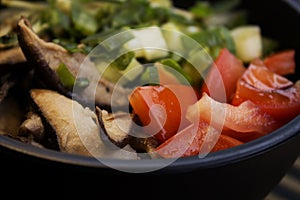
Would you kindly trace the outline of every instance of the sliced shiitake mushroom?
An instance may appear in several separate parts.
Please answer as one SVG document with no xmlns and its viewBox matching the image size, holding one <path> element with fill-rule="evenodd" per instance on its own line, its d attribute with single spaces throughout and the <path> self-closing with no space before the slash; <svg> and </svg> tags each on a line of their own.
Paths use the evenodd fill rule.
<svg viewBox="0 0 300 200">
<path fill-rule="evenodd" d="M 101 107 L 103 106 L 110 107 L 111 103 L 118 107 L 128 106 L 128 102 L 127 97 L 131 90 L 118 86 L 102 78 L 100 80 L 100 75 L 94 64 L 88 60 L 86 55 L 78 52 L 72 54 L 60 45 L 42 40 L 31 28 L 30 22 L 25 17 L 21 17 L 18 23 L 17 29 L 18 41 L 26 58 L 34 67 L 35 71 L 39 77 L 49 89 L 55 90 L 69 97 L 72 97 L 83 103 L 89 104 L 90 102 L 95 103 Z M 57 69 L 62 63 L 73 76 L 87 80 L 89 84 L 85 88 L 74 91 L 63 84 L 60 78 L 57 74 Z M 125 98 L 112 98 L 113 91 L 116 96 Z M 84 67 L 81 66 L 84 60 Z"/>
<path fill-rule="evenodd" d="M 132 121 L 131 114 L 121 111 L 119 111 L 115 113 L 109 113 L 109 112 L 105 110 L 101 110 L 101 109 L 97 107 L 96 110 L 97 116 L 98 114 L 99 123 L 104 132 L 113 143 L 119 147 L 123 148 L 123 147 L 127 145 L 130 139 L 130 128 L 131 130 Z"/>
<path fill-rule="evenodd" d="M 18 135 L 21 136 L 27 137 L 31 137 L 36 141 L 43 141 L 45 137 L 45 128 L 41 118 L 38 114 L 35 113 L 30 111 L 27 115 L 27 119 L 23 121 L 18 130 Z"/>
<path fill-rule="evenodd" d="M 2 50 L 0 50 L 0 66 L 3 65 L 10 65 L 18 63 L 22 63 L 26 62 L 26 59 L 23 53 L 21 48 L 18 46 L 8 49 Z"/>
<path fill-rule="evenodd" d="M 0 132 L 9 134 L 13 136 L 16 136 L 17 134 L 19 125 L 22 123 L 24 112 L 23 110 L 15 98 L 11 96 L 7 96 L 1 103 L 0 101 L 0 114 L 1 112 L 0 119 Z"/>
<path fill-rule="evenodd" d="M 4 75 L 7 73 L 14 72 L 12 73 L 19 72 L 23 72 L 28 71 L 32 69 L 32 67 L 27 61 L 23 53 L 21 48 L 18 46 L 12 48 L 0 50 L 0 75 Z"/>
<path fill-rule="evenodd" d="M 14 93 L 20 93 L 16 95 L 18 95 L 27 90 L 29 86 L 30 87 L 31 75 L 29 68 L 20 66 L 18 69 L 7 69 L 8 72 L 2 74 L 2 68 L 0 68 L 0 102 L 5 98 L 6 98 L 9 92 L 15 88 L 16 88 L 20 91 Z"/>
<path fill-rule="evenodd" d="M 76 101 L 58 93 L 55 91 L 44 89 L 32 89 L 30 92 L 31 97 L 43 116 L 56 133 L 60 151 L 70 153 L 88 156 L 100 157 L 101 158 L 107 157 L 111 158 L 128 159 L 137 159 L 137 153 L 120 148 L 112 148 L 112 145 L 107 145 L 103 140 L 101 136 L 101 129 L 95 112 L 94 112 L 87 107 L 84 107 Z"/>
<path fill-rule="evenodd" d="M 54 91 L 42 89 L 32 89 L 30 92 L 31 97 L 38 108 L 47 121 L 55 131 L 60 150 L 64 152 L 79 154 L 84 155 L 91 155 L 90 151 L 99 153 L 103 155 L 105 147 L 99 135 L 99 127 L 95 119 L 97 119 L 96 115 L 90 109 L 82 107 L 80 104 Z"/>
<path fill-rule="evenodd" d="M 5 99 L 9 91 L 16 83 L 16 82 L 15 78 L 12 78 L 12 76 L 9 72 L 8 74 L 6 74 L 0 77 L 0 103 Z"/>
</svg>

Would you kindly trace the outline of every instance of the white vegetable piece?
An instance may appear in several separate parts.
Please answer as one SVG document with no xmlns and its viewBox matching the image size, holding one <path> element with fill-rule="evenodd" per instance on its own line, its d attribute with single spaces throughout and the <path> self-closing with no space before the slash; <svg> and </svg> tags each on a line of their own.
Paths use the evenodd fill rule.
<svg viewBox="0 0 300 200">
<path fill-rule="evenodd" d="M 155 26 L 151 26 L 149 27 L 132 30 L 132 32 L 135 37 L 135 38 L 131 40 L 124 44 L 125 49 L 135 51 L 136 58 L 137 57 L 143 57 L 147 59 L 148 60 L 154 60 L 160 58 L 162 58 L 168 56 L 168 48 L 165 40 L 161 31 L 159 27 Z"/>
<path fill-rule="evenodd" d="M 167 44 L 168 48 L 171 52 L 175 51 L 176 52 L 183 52 L 184 48 L 182 43 L 182 39 L 181 37 L 182 33 L 180 32 L 180 28 L 175 24 L 171 22 L 169 22 L 167 23 L 162 25 L 163 35 Z"/>
<path fill-rule="evenodd" d="M 244 62 L 248 62 L 255 58 L 258 58 L 262 56 L 262 39 L 261 34 L 260 27 L 255 25 L 248 25 L 246 26 L 242 26 L 235 28 L 231 31 L 231 34 L 235 43 L 237 56 L 239 58 Z"/>
</svg>

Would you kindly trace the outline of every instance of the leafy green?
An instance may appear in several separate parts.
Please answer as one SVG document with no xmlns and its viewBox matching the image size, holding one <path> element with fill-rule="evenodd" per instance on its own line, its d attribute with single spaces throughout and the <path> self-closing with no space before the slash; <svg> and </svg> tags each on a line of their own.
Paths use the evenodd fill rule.
<svg viewBox="0 0 300 200">
<path fill-rule="evenodd" d="M 67 88 L 71 89 L 75 86 L 80 89 L 86 88 L 89 84 L 89 80 L 88 79 L 83 77 L 75 78 L 76 77 L 72 74 L 64 63 L 61 63 L 58 67 L 56 71 L 57 74 L 62 84 Z"/>
<path fill-rule="evenodd" d="M 71 88 L 73 87 L 75 82 L 75 78 L 64 63 L 61 63 L 58 67 L 56 71 L 57 74 L 62 84 L 67 88 Z"/>
<path fill-rule="evenodd" d="M 189 75 L 184 71 L 182 67 L 178 62 L 173 59 L 169 58 L 167 58 L 162 60 L 161 59 L 160 63 L 166 66 L 168 66 L 172 69 L 175 70 L 182 75 L 185 79 L 186 80 L 191 84 L 193 84 L 193 81 Z M 181 79 L 181 77 L 176 77 L 179 79 Z M 183 83 L 187 81 L 181 81 Z M 168 68 L 164 68 L 167 69 L 168 71 Z M 172 72 L 171 70 L 170 72 Z"/>
<path fill-rule="evenodd" d="M 234 54 L 236 53 L 235 46 L 232 36 L 230 34 L 230 30 L 225 27 L 216 27 L 192 34 L 190 36 L 198 42 L 204 47 L 207 47 L 208 49 L 209 54 L 214 58 L 218 57 L 219 52 L 221 49 L 226 47 L 228 50 Z"/>
<path fill-rule="evenodd" d="M 131 52 L 124 54 L 116 59 L 112 56 L 120 53 L 124 44 L 134 38 L 130 31 L 121 38 L 117 36 L 115 40 L 106 40 L 125 30 L 146 27 L 154 25 L 159 27 L 170 22 L 178 27 L 181 32 L 198 42 L 202 47 L 195 49 L 194 41 L 189 39 L 181 41 L 186 54 L 197 66 L 192 66 L 189 64 L 182 62 L 182 58 L 170 52 L 163 60 L 156 60 L 164 65 L 168 66 L 175 70 L 185 77 L 190 83 L 195 84 L 201 80 L 201 75 L 195 75 L 196 71 L 203 73 L 208 67 L 211 61 L 208 57 L 216 58 L 222 48 L 227 47 L 234 55 L 236 50 L 233 40 L 230 34 L 230 29 L 235 26 L 246 23 L 246 14 L 241 10 L 235 9 L 239 6 L 240 0 L 203 1 L 199 1 L 192 7 L 188 10 L 175 9 L 169 0 L 71 0 L 48 0 L 36 8 L 32 8 L 31 12 L 32 19 L 35 19 L 33 26 L 39 27 L 39 34 L 45 38 L 63 46 L 70 52 L 81 52 L 89 55 L 91 60 L 95 62 L 97 66 L 101 66 L 101 63 L 110 63 L 111 73 L 106 73 L 110 76 L 122 75 L 122 71 L 126 71 L 127 67 L 137 54 Z M 79 84 L 85 85 L 89 82 L 83 78 L 82 82 L 74 83 L 74 77 L 69 73 L 67 68 L 62 64 L 57 71 L 62 80 L 67 87 L 71 87 L 75 84 Z M 150 67 L 146 67 L 142 76 L 137 78 L 147 80 L 151 82 L 158 82 L 159 80 L 156 67 Z M 275 48 L 274 42 L 264 40 L 264 51 L 269 52 Z M 12 38 L 0 37 L 0 43 L 10 43 Z M 148 60 L 138 57 L 138 61 L 145 65 Z"/>
<path fill-rule="evenodd" d="M 152 66 L 147 66 L 144 72 L 141 76 L 141 77 L 140 81 L 142 85 L 158 85 L 160 82 L 158 71 L 158 68 L 155 66 L 150 65 Z"/>
<path fill-rule="evenodd" d="M 118 69 L 119 70 L 125 70 L 132 60 L 133 59 L 135 55 L 133 51 L 131 51 L 129 52 L 124 54 L 119 57 L 113 61 L 110 65 L 112 67 L 114 67 Z"/>
<path fill-rule="evenodd" d="M 219 1 L 202 1 L 198 2 L 193 6 L 190 8 L 190 12 L 193 13 L 197 20 L 201 21 L 203 25 L 207 27 L 222 26 L 226 26 L 227 28 L 231 28 L 235 26 L 245 24 L 247 19 L 247 14 L 244 10 L 240 9 L 237 9 L 240 4 L 240 0 L 223 0 Z"/>
<path fill-rule="evenodd" d="M 71 13 L 72 21 L 74 25 L 74 28 L 78 31 L 84 36 L 87 36 L 96 33 L 96 32 L 98 29 L 98 24 L 96 18 L 86 10 L 83 7 L 82 9 L 82 5 L 75 1 L 73 1 L 71 9 Z"/>
<path fill-rule="evenodd" d="M 209 2 L 201 1 L 199 2 L 197 2 L 192 8 L 191 6 L 190 12 L 194 14 L 195 16 L 200 18 L 204 18 L 211 15 L 214 11 L 210 3 Z"/>
</svg>

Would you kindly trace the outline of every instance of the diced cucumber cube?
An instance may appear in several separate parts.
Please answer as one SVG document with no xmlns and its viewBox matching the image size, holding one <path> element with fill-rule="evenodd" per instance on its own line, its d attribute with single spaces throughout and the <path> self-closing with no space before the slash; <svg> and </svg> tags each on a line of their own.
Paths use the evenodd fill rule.
<svg viewBox="0 0 300 200">
<path fill-rule="evenodd" d="M 231 30 L 231 34 L 233 38 L 236 48 L 236 53 L 238 58 L 245 62 L 250 62 L 252 59 L 261 57 L 262 55 L 262 38 L 260 30 L 260 27 L 255 25 L 249 25 L 247 26 L 240 26 Z"/>
<path fill-rule="evenodd" d="M 183 52 L 184 48 L 183 46 L 181 37 L 182 33 L 180 32 L 180 28 L 175 24 L 171 22 L 165 23 L 167 24 L 162 25 L 162 32 L 168 47 L 168 49 L 172 52 L 179 52 L 179 53 Z"/>
<path fill-rule="evenodd" d="M 135 38 L 124 44 L 125 49 L 132 51 L 132 50 L 136 52 L 135 53 L 136 57 L 144 57 L 145 59 L 150 61 L 153 60 L 165 57 L 169 55 L 168 48 L 168 47 L 161 31 L 159 27 L 155 26 L 151 26 L 149 27 L 132 30 L 132 32 L 135 37 Z"/>
</svg>

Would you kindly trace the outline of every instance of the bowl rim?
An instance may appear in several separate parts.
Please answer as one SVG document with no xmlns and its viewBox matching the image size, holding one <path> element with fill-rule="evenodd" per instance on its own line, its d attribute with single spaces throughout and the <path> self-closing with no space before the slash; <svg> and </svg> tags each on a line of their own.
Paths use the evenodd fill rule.
<svg viewBox="0 0 300 200">
<path fill-rule="evenodd" d="M 210 153 L 203 158 L 196 156 L 185 157 L 179 158 L 165 167 L 156 171 L 171 172 L 184 172 L 196 169 L 206 169 L 224 166 L 225 165 L 231 164 L 245 160 L 271 150 L 278 147 L 282 144 L 300 135 L 300 115 L 299 115 L 281 127 L 266 135 L 254 140 L 232 148 Z M 169 159 L 148 159 L 134 160 L 101 158 L 104 162 L 104 163 L 93 157 L 77 155 L 39 147 L 19 141 L 9 137 L 0 135 L 0 146 L 18 153 L 27 155 L 30 158 L 37 158 L 45 161 L 67 165 L 101 169 L 102 168 L 114 170 L 114 167 L 121 168 L 142 170 L 154 168 L 160 166 L 161 162 Z"/>
</svg>

